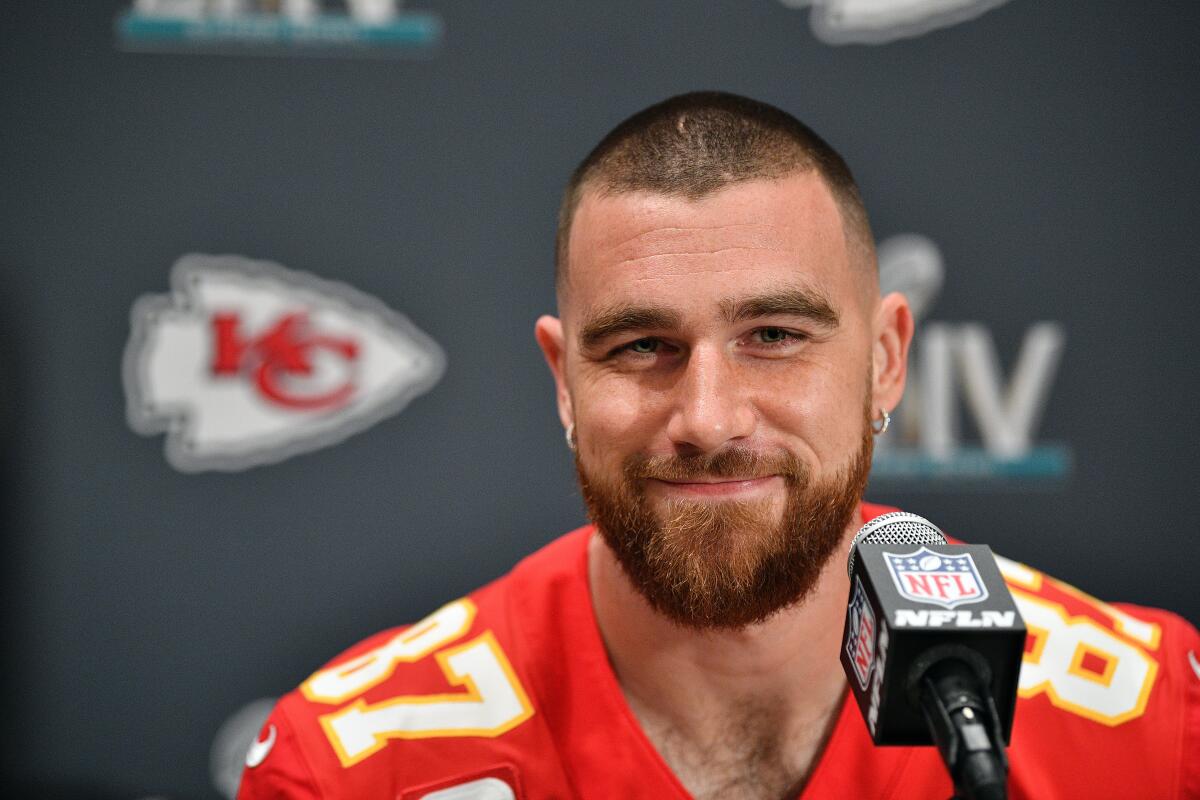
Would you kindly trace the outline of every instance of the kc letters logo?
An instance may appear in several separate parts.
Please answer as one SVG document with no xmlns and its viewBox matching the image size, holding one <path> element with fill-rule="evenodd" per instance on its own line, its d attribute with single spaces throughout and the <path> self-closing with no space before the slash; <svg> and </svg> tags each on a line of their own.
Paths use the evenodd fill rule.
<svg viewBox="0 0 1200 800">
<path fill-rule="evenodd" d="M 913 553 L 903 554 L 882 553 L 898 592 L 905 598 L 916 602 L 935 604 L 951 610 L 958 606 L 984 601 L 988 596 L 988 591 L 981 578 L 970 554 L 947 556 L 923 547 Z"/>
<path fill-rule="evenodd" d="M 847 616 L 848 632 L 846 639 L 846 652 L 849 658 L 861 688 L 866 692 L 871 668 L 874 662 L 877 621 L 874 611 L 868 600 L 860 578 L 856 576 L 854 593 Z"/>
<path fill-rule="evenodd" d="M 123 367 L 129 425 L 146 436 L 166 431 L 167 460 L 181 471 L 236 470 L 273 462 L 335 443 L 403 409 L 411 399 L 433 388 L 445 369 L 442 349 L 403 316 L 355 289 L 269 263 L 236 256 L 183 256 L 172 269 L 170 294 L 144 296 L 134 303 Z"/>
</svg>

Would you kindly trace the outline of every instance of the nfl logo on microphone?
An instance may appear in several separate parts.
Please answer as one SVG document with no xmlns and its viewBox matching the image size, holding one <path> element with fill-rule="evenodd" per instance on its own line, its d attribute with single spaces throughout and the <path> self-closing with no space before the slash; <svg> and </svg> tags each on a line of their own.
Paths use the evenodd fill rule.
<svg viewBox="0 0 1200 800">
<path fill-rule="evenodd" d="M 874 663 L 877 620 L 860 580 L 856 575 L 854 593 L 847 616 L 848 631 L 846 637 L 845 651 L 850 660 L 861 688 L 866 691 L 871 669 Z"/>
<path fill-rule="evenodd" d="M 989 594 L 970 554 L 954 555 L 944 555 L 922 547 L 917 551 L 907 554 L 882 553 L 898 591 L 904 598 L 918 602 L 939 605 L 948 609 L 985 600 Z"/>
</svg>

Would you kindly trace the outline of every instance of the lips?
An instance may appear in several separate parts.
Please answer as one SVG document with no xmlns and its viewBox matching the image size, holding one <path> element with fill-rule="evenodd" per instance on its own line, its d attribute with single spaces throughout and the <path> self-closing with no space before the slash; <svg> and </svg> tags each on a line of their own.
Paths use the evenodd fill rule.
<svg viewBox="0 0 1200 800">
<path fill-rule="evenodd" d="M 668 493 L 701 496 L 722 496 L 746 494 L 767 488 L 779 475 L 767 475 L 759 477 L 706 479 L 684 481 L 673 479 L 648 478 L 651 484 L 656 484 L 662 490 Z"/>
</svg>

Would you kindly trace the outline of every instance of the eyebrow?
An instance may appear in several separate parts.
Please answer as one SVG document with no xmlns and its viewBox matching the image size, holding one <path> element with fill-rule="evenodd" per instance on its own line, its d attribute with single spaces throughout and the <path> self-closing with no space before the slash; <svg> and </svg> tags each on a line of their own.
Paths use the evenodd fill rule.
<svg viewBox="0 0 1200 800">
<path fill-rule="evenodd" d="M 731 324 L 766 316 L 790 316 L 806 318 L 825 327 L 834 328 L 839 324 L 840 319 L 839 315 L 830 302 L 822 295 L 807 289 L 795 288 L 742 299 L 726 299 L 721 301 L 720 306 L 726 321 Z"/>
<path fill-rule="evenodd" d="M 658 329 L 677 329 L 681 324 L 681 315 L 673 310 L 657 306 L 617 306 L 600 311 L 585 322 L 581 328 L 580 337 L 581 344 L 585 349 L 594 347 L 611 337 L 633 330 Z"/>
</svg>

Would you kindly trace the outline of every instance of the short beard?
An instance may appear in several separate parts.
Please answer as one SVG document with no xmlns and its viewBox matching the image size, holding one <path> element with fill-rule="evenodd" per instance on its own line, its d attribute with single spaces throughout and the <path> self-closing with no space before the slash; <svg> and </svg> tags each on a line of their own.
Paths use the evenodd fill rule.
<svg viewBox="0 0 1200 800">
<path fill-rule="evenodd" d="M 654 609 L 679 624 L 694 629 L 742 629 L 804 600 L 815 589 L 822 571 L 838 547 L 861 500 L 870 469 L 874 441 L 867 416 L 861 443 L 847 467 L 827 481 L 815 483 L 807 466 L 790 453 L 762 453 L 735 446 L 707 456 L 632 456 L 623 466 L 621 478 L 615 486 L 587 473 L 577 454 L 574 461 L 589 514 L 632 583 Z M 785 507 L 779 522 L 771 522 L 771 500 L 708 502 L 668 499 L 662 519 L 651 509 L 644 488 L 646 478 L 685 480 L 702 478 L 776 475 L 783 476 L 788 490 Z"/>
</svg>

